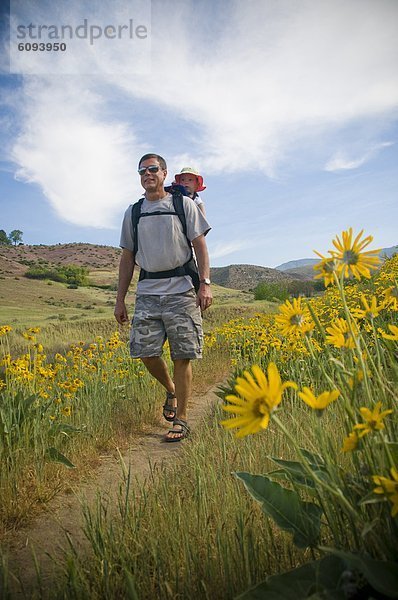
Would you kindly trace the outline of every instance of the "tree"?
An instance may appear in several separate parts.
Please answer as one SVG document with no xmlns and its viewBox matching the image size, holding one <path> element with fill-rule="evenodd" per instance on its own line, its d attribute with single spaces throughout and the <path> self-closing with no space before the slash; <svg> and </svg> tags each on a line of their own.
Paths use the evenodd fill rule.
<svg viewBox="0 0 398 600">
<path fill-rule="evenodd" d="M 4 230 L 0 230 L 0 245 L 11 245 L 11 242 L 6 233 Z"/>
<path fill-rule="evenodd" d="M 17 243 L 21 243 L 22 241 L 23 232 L 19 230 L 15 230 L 11 231 L 8 237 L 14 245 L 17 245 Z"/>
</svg>

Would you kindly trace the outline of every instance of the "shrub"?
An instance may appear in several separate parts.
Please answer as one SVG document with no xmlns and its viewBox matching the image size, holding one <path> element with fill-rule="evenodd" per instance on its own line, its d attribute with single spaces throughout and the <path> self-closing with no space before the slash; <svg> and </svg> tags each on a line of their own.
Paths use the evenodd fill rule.
<svg viewBox="0 0 398 600">
<path fill-rule="evenodd" d="M 274 282 L 270 283 L 266 282 L 260 282 L 256 287 L 254 291 L 254 295 L 256 300 L 281 301 L 285 301 L 289 297 L 288 284 L 285 282 Z"/>
<path fill-rule="evenodd" d="M 84 267 L 73 265 L 52 266 L 35 264 L 37 265 L 30 266 L 25 275 L 26 277 L 34 279 L 50 279 L 50 280 L 77 286 L 82 285 L 88 285 L 88 270 Z"/>
</svg>

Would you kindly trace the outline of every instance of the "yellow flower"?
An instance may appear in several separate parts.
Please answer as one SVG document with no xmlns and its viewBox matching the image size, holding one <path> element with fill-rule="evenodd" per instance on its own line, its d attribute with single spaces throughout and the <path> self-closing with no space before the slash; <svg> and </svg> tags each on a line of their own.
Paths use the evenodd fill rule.
<svg viewBox="0 0 398 600">
<path fill-rule="evenodd" d="M 377 430 L 381 430 L 385 428 L 383 420 L 387 415 L 393 412 L 392 410 L 386 410 L 380 413 L 381 405 L 381 401 L 379 401 L 374 408 L 372 412 L 368 407 L 361 407 L 360 410 L 364 423 L 358 424 L 354 426 L 354 430 L 361 430 L 358 436 L 360 438 L 367 434 Z"/>
<path fill-rule="evenodd" d="M 359 440 L 358 434 L 354 431 L 352 431 L 344 440 L 342 450 L 343 452 L 347 452 L 355 450 L 357 448 Z"/>
<path fill-rule="evenodd" d="M 63 363 L 67 362 L 67 359 L 65 357 L 58 353 L 56 353 L 55 356 L 55 360 L 58 362 Z"/>
<path fill-rule="evenodd" d="M 381 494 L 385 495 L 388 499 L 393 504 L 391 512 L 392 517 L 395 517 L 398 513 L 398 471 L 393 466 L 390 471 L 392 479 L 380 476 L 373 476 L 373 481 L 378 487 L 374 488 L 373 492 L 377 494 Z"/>
<path fill-rule="evenodd" d="M 398 284 L 396 283 L 395 285 L 388 288 L 384 290 L 383 294 L 387 305 L 391 309 L 395 311 L 398 311 Z"/>
<path fill-rule="evenodd" d="M 397 341 L 398 341 L 398 327 L 394 325 L 388 325 L 389 328 L 392 334 L 388 334 L 384 332 L 382 332 L 382 337 L 386 339 Z"/>
<path fill-rule="evenodd" d="M 345 347 L 350 349 L 355 348 L 355 341 L 349 329 L 348 323 L 345 319 L 341 318 L 337 318 L 331 326 L 326 328 L 329 335 L 326 336 L 327 343 L 332 344 L 334 347 L 339 348 Z"/>
<path fill-rule="evenodd" d="M 61 411 L 64 416 L 69 417 L 71 416 L 72 412 L 72 410 L 70 406 L 67 406 L 63 408 L 62 407 Z"/>
<path fill-rule="evenodd" d="M 307 387 L 304 387 L 302 392 L 298 393 L 299 397 L 309 406 L 321 414 L 326 407 L 332 402 L 337 399 L 340 394 L 339 390 L 326 391 L 317 396 L 313 393 L 311 389 Z"/>
<path fill-rule="evenodd" d="M 0 336 L 1 336 L 5 335 L 11 331 L 12 331 L 12 327 L 8 325 L 2 325 L 4 326 L 0 326 Z"/>
<path fill-rule="evenodd" d="M 335 258 L 325 257 L 314 249 L 315 254 L 317 254 L 322 260 L 318 263 L 314 265 L 313 270 L 321 272 L 314 276 L 314 279 L 319 279 L 323 278 L 325 287 L 329 285 L 334 282 L 334 272 L 336 272 L 337 264 Z"/>
<path fill-rule="evenodd" d="M 370 279 L 370 269 L 376 269 L 380 262 L 378 255 L 380 249 L 364 252 L 363 251 L 373 240 L 373 236 L 368 236 L 361 240 L 363 232 L 362 229 L 353 241 L 353 231 L 351 227 L 349 230 L 342 232 L 342 240 L 337 236 L 332 242 L 336 249 L 328 252 L 332 257 L 337 260 L 337 272 L 342 273 L 345 278 L 352 276 L 359 280 L 363 276 Z"/>
<path fill-rule="evenodd" d="M 278 406 L 282 399 L 283 392 L 288 386 L 297 389 L 297 385 L 290 381 L 282 383 L 280 375 L 276 366 L 274 363 L 270 363 L 267 370 L 268 380 L 262 369 L 256 365 L 252 366 L 252 374 L 246 370 L 243 377 L 238 377 L 236 382 L 235 389 L 238 395 L 229 395 L 225 398 L 230 404 L 224 405 L 223 408 L 226 412 L 231 412 L 238 416 L 220 422 L 226 429 L 238 428 L 237 437 L 243 437 L 267 428 L 272 411 Z"/>
<path fill-rule="evenodd" d="M 6 387 L 6 383 L 1 379 L 0 380 L 0 391 Z"/>
<path fill-rule="evenodd" d="M 21 334 L 25 339 L 29 341 L 36 342 L 36 338 L 32 335 L 29 333 L 25 332 Z"/>
<path fill-rule="evenodd" d="M 311 321 L 310 315 L 307 307 L 301 305 L 302 297 L 298 298 L 294 298 L 292 302 L 288 300 L 282 305 L 279 306 L 280 314 L 275 317 L 276 322 L 284 335 L 288 336 L 289 334 L 300 333 L 305 333 L 314 327 L 314 325 Z"/>
<path fill-rule="evenodd" d="M 352 313 L 354 317 L 362 319 L 367 319 L 372 320 L 376 318 L 385 307 L 385 300 L 379 306 L 377 300 L 376 296 L 372 296 L 370 305 L 364 295 L 361 296 L 361 301 L 364 307 L 364 309 L 357 308 L 352 310 Z"/>
<path fill-rule="evenodd" d="M 0 366 L 10 367 L 11 363 L 11 355 L 7 353 L 8 354 L 5 354 L 3 359 L 0 362 Z"/>
</svg>

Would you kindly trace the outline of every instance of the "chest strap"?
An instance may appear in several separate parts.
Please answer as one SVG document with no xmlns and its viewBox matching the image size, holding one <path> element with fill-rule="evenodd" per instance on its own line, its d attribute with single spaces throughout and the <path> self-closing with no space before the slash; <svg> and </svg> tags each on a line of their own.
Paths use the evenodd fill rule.
<svg viewBox="0 0 398 600">
<path fill-rule="evenodd" d="M 154 211 L 150 213 L 141 213 L 143 199 L 141 199 L 133 206 L 132 213 L 132 219 L 134 243 L 134 257 L 138 250 L 138 225 L 140 218 L 158 215 L 173 215 L 178 216 L 182 226 L 184 236 L 185 236 L 190 253 L 190 258 L 186 263 L 173 269 L 164 271 L 150 272 L 141 268 L 139 277 L 139 281 L 147 279 L 162 279 L 174 277 L 179 277 L 187 275 L 191 277 L 196 292 L 198 292 L 200 284 L 198 270 L 196 261 L 193 255 L 191 243 L 187 235 L 187 228 L 185 214 L 183 206 L 183 199 L 182 194 L 177 191 L 172 194 L 174 212 L 166 211 Z"/>
</svg>

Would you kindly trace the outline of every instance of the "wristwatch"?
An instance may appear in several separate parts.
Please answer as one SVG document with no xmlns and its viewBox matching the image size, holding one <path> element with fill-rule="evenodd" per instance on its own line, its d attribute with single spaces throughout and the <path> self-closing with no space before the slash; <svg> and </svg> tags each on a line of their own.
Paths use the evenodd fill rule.
<svg viewBox="0 0 398 600">
<path fill-rule="evenodd" d="M 210 279 L 208 278 L 204 278 L 200 280 L 200 283 L 203 284 L 210 285 L 211 283 Z"/>
</svg>

